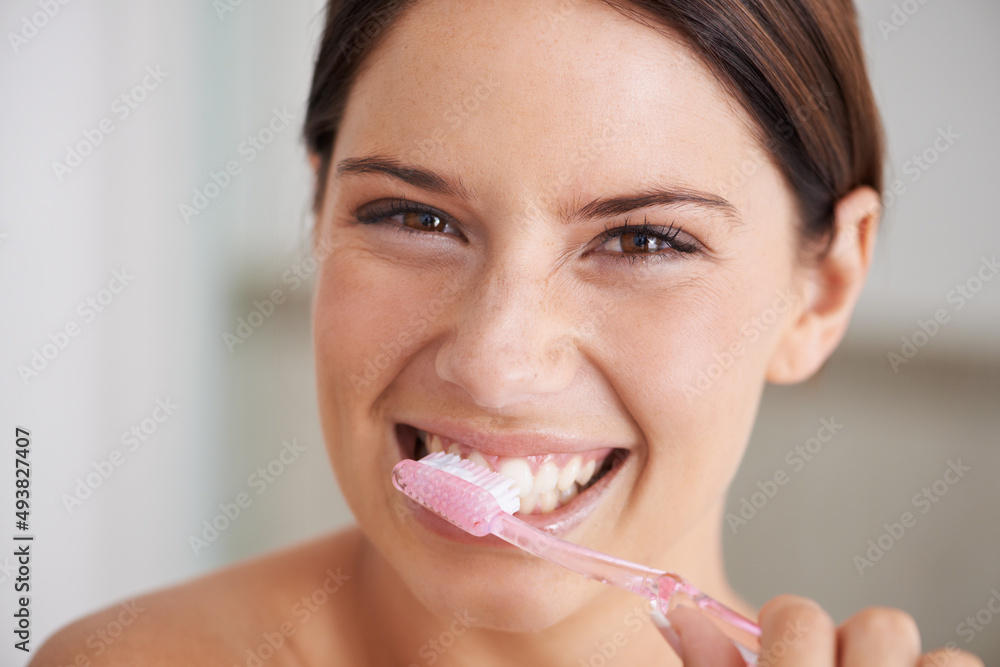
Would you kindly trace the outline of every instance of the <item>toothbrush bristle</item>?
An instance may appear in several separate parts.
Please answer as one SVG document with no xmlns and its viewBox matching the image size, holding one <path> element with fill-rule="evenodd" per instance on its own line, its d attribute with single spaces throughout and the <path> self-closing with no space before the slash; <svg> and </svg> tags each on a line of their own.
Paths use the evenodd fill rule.
<svg viewBox="0 0 1000 667">
<path fill-rule="evenodd" d="M 418 461 L 407 459 L 399 462 L 393 469 L 393 483 L 395 487 L 420 504 L 473 535 L 482 536 L 488 534 L 490 521 L 500 512 L 515 513 L 520 507 L 517 487 L 513 487 L 513 480 L 481 467 L 454 454 L 439 452 L 426 456 Z"/>
</svg>

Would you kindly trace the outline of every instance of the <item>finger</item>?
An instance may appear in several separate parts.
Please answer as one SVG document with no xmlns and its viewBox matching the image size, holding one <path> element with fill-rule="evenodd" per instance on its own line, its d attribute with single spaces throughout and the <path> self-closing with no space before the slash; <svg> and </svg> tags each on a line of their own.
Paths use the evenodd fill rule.
<svg viewBox="0 0 1000 667">
<path fill-rule="evenodd" d="M 834 667 L 836 658 L 836 627 L 829 615 L 814 601 L 793 595 L 780 595 L 767 602 L 760 611 L 759 622 L 762 631 L 759 667 L 770 667 L 808 665 L 812 667 Z"/>
<path fill-rule="evenodd" d="M 652 609 L 649 613 L 654 625 L 672 648 L 677 656 L 683 661 L 683 650 L 681 640 L 679 636 L 668 618 L 657 609 Z"/>
<path fill-rule="evenodd" d="M 860 611 L 842 624 L 838 632 L 838 637 L 842 663 L 851 667 L 868 667 L 873 666 L 896 667 L 912 667 L 916 664 L 921 652 L 921 645 L 919 631 L 916 623 L 910 615 L 898 609 L 877 607 L 871 607 Z"/>
<path fill-rule="evenodd" d="M 920 656 L 919 661 L 915 663 L 919 667 L 984 667 L 983 661 L 974 655 L 967 652 L 961 651 L 953 647 L 941 648 Z"/>
<path fill-rule="evenodd" d="M 729 638 L 716 627 L 713 622 L 697 611 L 685 608 L 677 608 L 666 615 L 681 644 L 681 649 L 678 653 L 685 667 L 745 667 L 745 663 L 740 654 Z"/>
</svg>

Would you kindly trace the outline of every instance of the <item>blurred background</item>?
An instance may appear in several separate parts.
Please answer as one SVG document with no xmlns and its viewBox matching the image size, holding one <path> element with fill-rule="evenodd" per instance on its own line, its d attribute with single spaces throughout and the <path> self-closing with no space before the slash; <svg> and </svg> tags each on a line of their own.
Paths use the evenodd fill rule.
<svg viewBox="0 0 1000 667">
<path fill-rule="evenodd" d="M 3 457 L 0 491 L 5 517 L 14 500 L 14 428 L 31 432 L 32 634 L 35 649 L 57 628 L 92 610 L 351 523 L 327 461 L 318 425 L 309 326 L 311 272 L 307 237 L 311 181 L 300 136 L 309 77 L 322 23 L 321 1 L 178 0 L 166 2 L 6 0 L 0 6 L 0 91 L 0 283 Z M 768 388 L 745 462 L 732 488 L 724 531 L 728 566 L 736 586 L 756 605 L 783 591 L 817 598 L 840 621 L 864 605 L 899 605 L 917 617 L 927 647 L 952 642 L 1000 665 L 1000 276 L 1000 224 L 994 200 L 1000 144 L 1000 5 L 994 0 L 865 0 L 860 9 L 873 82 L 889 138 L 887 214 L 871 276 L 847 338 L 826 368 L 806 385 Z M 0 615 L 12 625 L 15 527 L 6 520 L 0 535 Z M 242 491 L 253 501 L 215 537 L 204 528 Z M 3 641 L 0 664 L 18 667 L 30 657 Z M 277 457 L 292 442 L 304 449 L 290 464 Z M 276 289 L 284 299 L 269 309 L 265 302 Z"/>
</svg>

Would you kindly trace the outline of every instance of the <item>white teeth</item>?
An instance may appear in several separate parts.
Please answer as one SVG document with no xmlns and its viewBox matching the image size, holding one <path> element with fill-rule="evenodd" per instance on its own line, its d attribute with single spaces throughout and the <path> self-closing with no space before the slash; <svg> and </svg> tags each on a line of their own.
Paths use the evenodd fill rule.
<svg viewBox="0 0 1000 667">
<path fill-rule="evenodd" d="M 521 497 L 519 513 L 526 515 L 532 513 L 536 506 L 538 498 L 537 494 L 531 494 L 526 497 L 522 498 Z"/>
<path fill-rule="evenodd" d="M 566 491 L 575 487 L 576 478 L 582 465 L 582 459 L 578 456 L 574 456 L 565 466 L 560 472 L 557 481 L 557 486 L 560 491 Z"/>
<path fill-rule="evenodd" d="M 556 484 L 559 477 L 559 470 L 553 461 L 547 461 L 538 469 L 534 476 L 533 491 L 541 495 L 549 492 L 556 488 Z"/>
<path fill-rule="evenodd" d="M 483 455 L 476 451 L 474 451 L 469 455 L 468 460 L 476 465 L 488 470 L 490 470 L 490 466 Z"/>
<path fill-rule="evenodd" d="M 554 488 L 544 493 L 540 494 L 539 499 L 539 506 L 542 513 L 547 513 L 552 511 L 557 507 L 558 501 L 558 491 Z"/>
<path fill-rule="evenodd" d="M 575 482 L 567 490 L 559 490 L 558 496 L 559 504 L 562 505 L 567 503 L 575 497 L 578 493 L 578 488 Z"/>
<path fill-rule="evenodd" d="M 522 499 L 526 498 L 533 492 L 533 476 L 529 465 L 527 461 L 523 459 L 505 459 L 501 464 L 497 470 L 500 474 L 512 479 L 519 490 L 519 497 Z"/>
<path fill-rule="evenodd" d="M 428 453 L 445 452 L 461 456 L 460 450 L 464 448 L 467 453 L 466 459 L 475 465 L 486 470 L 494 471 L 512 480 L 517 488 L 520 501 L 519 514 L 548 513 L 570 502 L 591 482 L 601 461 L 591 459 L 584 463 L 581 455 L 558 458 L 564 462 L 561 469 L 553 457 L 540 457 L 544 461 L 533 473 L 528 458 L 514 457 L 486 457 L 483 453 L 450 441 L 446 448 L 443 437 L 417 429 L 417 435 L 425 444 Z"/>
</svg>

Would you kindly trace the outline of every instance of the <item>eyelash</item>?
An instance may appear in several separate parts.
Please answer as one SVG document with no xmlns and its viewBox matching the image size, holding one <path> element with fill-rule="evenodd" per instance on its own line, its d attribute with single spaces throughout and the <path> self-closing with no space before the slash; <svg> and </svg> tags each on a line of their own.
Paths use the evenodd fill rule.
<svg viewBox="0 0 1000 667">
<path fill-rule="evenodd" d="M 452 218 L 434 209 L 418 204 L 408 202 L 405 198 L 389 200 L 387 204 L 378 205 L 371 211 L 361 214 L 355 213 L 355 217 L 359 223 L 367 225 L 384 223 L 388 218 L 405 213 L 424 213 L 440 218 L 445 224 L 453 225 Z M 417 234 L 424 234 L 424 232 L 405 225 L 392 225 L 396 230 Z"/>
<path fill-rule="evenodd" d="M 611 239 L 618 238 L 631 234 L 642 234 L 663 242 L 682 257 L 694 254 L 700 249 L 695 241 L 678 241 L 677 237 L 683 230 L 672 223 L 666 227 L 649 224 L 644 216 L 643 224 L 630 225 L 628 216 L 623 225 L 612 229 L 606 229 L 601 238 L 601 245 Z M 626 260 L 632 263 L 636 261 L 646 262 L 667 260 L 670 253 L 662 252 L 655 253 L 610 253 L 620 260 Z"/>
<path fill-rule="evenodd" d="M 677 237 L 684 230 L 672 223 L 666 227 L 649 224 L 644 216 L 643 224 L 630 225 L 627 216 L 624 225 L 610 229 L 606 227 L 597 246 L 601 246 L 609 240 L 622 237 L 628 234 L 642 234 L 663 242 L 683 258 L 698 252 L 700 248 L 696 241 L 678 241 Z M 355 214 L 356 221 L 364 225 L 384 223 L 393 216 L 408 213 L 425 213 L 439 218 L 447 225 L 454 226 L 452 218 L 432 208 L 407 201 L 405 197 L 400 199 L 393 199 L 369 212 Z M 670 253 L 665 252 L 647 253 L 635 253 L 613 252 L 608 254 L 614 256 L 616 261 L 641 262 L 652 262 L 668 260 Z M 427 233 L 402 224 L 391 225 L 395 230 L 415 234 L 423 234 Z"/>
</svg>

